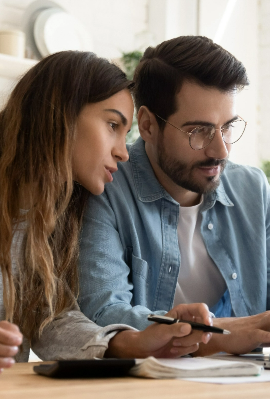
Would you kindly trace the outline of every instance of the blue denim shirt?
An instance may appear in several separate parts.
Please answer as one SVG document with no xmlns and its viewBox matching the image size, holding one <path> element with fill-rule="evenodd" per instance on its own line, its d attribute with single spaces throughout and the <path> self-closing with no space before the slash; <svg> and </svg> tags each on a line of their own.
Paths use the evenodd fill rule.
<svg viewBox="0 0 270 400">
<path fill-rule="evenodd" d="M 146 316 L 151 312 L 163 314 L 172 308 L 177 280 L 181 264 L 181 256 L 178 243 L 177 227 L 179 216 L 179 205 L 157 181 L 145 151 L 143 139 L 139 138 L 129 149 L 130 159 L 127 163 L 118 164 L 119 169 L 114 175 L 114 181 L 106 185 L 106 191 L 100 196 L 91 196 L 85 213 L 80 244 L 80 291 L 79 304 L 84 314 L 100 326 L 116 323 L 124 323 L 143 330 L 149 323 Z M 225 279 L 227 290 L 216 306 L 211 309 L 217 317 L 234 315 L 238 317 L 260 313 L 270 308 L 270 232 L 269 185 L 263 172 L 257 168 L 238 165 L 228 162 L 217 190 L 204 196 L 204 202 L 201 211 L 202 215 L 201 232 L 207 251 Z"/>
</svg>

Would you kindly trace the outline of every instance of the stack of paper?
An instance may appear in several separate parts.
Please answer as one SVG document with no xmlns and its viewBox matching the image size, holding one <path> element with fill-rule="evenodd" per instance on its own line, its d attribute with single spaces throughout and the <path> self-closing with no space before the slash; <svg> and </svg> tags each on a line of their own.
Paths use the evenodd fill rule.
<svg viewBox="0 0 270 400">
<path fill-rule="evenodd" d="M 243 376 L 260 375 L 262 368 L 261 366 L 250 362 L 245 362 L 231 361 L 215 359 L 194 357 L 196 358 L 183 357 L 178 359 L 157 359 L 153 357 L 150 357 L 146 359 L 136 359 L 136 365 L 129 371 L 132 376 L 144 377 L 160 379 L 185 378 L 200 377 L 214 377 L 237 376 Z"/>
</svg>

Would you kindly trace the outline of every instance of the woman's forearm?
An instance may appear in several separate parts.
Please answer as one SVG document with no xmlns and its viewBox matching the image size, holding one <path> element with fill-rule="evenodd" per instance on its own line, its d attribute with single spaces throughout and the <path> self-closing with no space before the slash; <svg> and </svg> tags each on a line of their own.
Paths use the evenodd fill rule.
<svg viewBox="0 0 270 400">
<path fill-rule="evenodd" d="M 90 320 L 78 309 L 74 309 L 63 312 L 49 324 L 45 327 L 40 337 L 36 337 L 32 342 L 32 350 L 43 360 L 72 359 L 88 359 L 96 357 L 102 358 L 112 338 L 122 329 L 133 329 L 124 325 L 112 325 L 105 327 L 100 327 Z"/>
<path fill-rule="evenodd" d="M 122 331 L 118 333 L 109 341 L 108 348 L 105 353 L 103 357 L 110 358 L 145 358 L 146 354 L 142 350 L 140 347 L 140 331 L 135 331 L 125 330 L 127 331 Z"/>
</svg>

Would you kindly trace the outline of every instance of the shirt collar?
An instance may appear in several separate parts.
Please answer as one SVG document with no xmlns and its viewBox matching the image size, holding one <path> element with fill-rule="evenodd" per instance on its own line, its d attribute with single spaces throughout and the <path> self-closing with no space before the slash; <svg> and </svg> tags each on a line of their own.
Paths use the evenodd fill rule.
<svg viewBox="0 0 270 400">
<path fill-rule="evenodd" d="M 136 190 L 139 200 L 143 202 L 149 202 L 157 200 L 161 198 L 166 198 L 173 203 L 178 204 L 166 191 L 158 181 L 155 175 L 148 157 L 145 150 L 145 143 L 141 137 L 139 137 L 134 144 L 130 146 L 129 153 L 133 176 Z M 222 181 L 215 191 L 205 195 L 204 203 L 202 206 L 202 211 L 213 207 L 216 201 L 220 202 L 225 206 L 232 206 L 234 205 L 226 194 Z"/>
<path fill-rule="evenodd" d="M 214 191 L 205 195 L 205 199 L 201 209 L 202 212 L 211 208 L 215 205 L 216 201 L 218 201 L 225 206 L 234 206 L 233 202 L 230 199 L 225 190 L 222 180 L 221 180 L 219 185 L 217 189 Z"/>
<path fill-rule="evenodd" d="M 151 202 L 159 199 L 165 197 L 174 202 L 178 204 L 165 190 L 162 186 L 157 179 L 155 175 L 148 157 L 145 150 L 145 143 L 140 136 L 136 141 L 130 148 L 129 154 L 135 186 L 138 197 L 139 200 L 143 202 Z"/>
</svg>

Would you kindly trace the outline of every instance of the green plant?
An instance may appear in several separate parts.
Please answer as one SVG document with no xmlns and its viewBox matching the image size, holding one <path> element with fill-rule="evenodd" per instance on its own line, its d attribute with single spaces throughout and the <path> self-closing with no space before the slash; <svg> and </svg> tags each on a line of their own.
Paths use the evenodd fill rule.
<svg viewBox="0 0 270 400">
<path fill-rule="evenodd" d="M 121 61 L 124 67 L 126 75 L 127 75 L 128 79 L 132 80 L 133 78 L 134 73 L 135 69 L 139 62 L 142 56 L 142 52 L 136 50 L 132 52 L 126 52 L 128 53 L 123 52 L 122 54 Z"/>
<path fill-rule="evenodd" d="M 132 80 L 136 66 L 137 66 L 142 56 L 142 52 L 136 50 L 132 52 L 122 53 L 121 62 L 128 79 Z M 128 143 L 132 143 L 138 138 L 139 134 L 136 115 L 134 113 L 132 125 L 130 132 L 127 134 L 126 141 Z"/>
<path fill-rule="evenodd" d="M 265 161 L 262 162 L 262 167 L 261 167 L 265 174 L 270 184 L 270 161 L 265 160 Z"/>
</svg>

